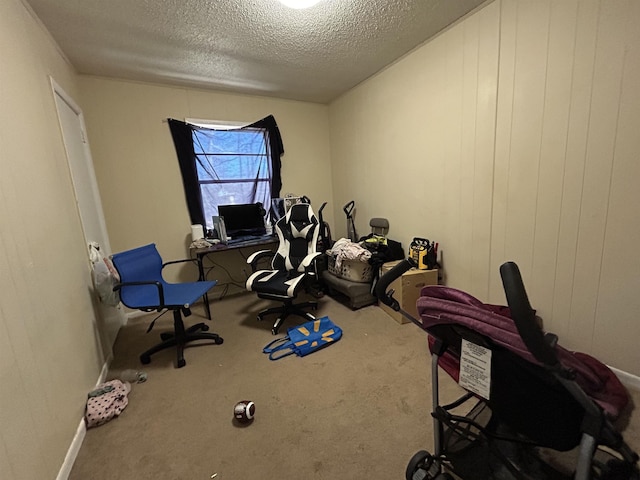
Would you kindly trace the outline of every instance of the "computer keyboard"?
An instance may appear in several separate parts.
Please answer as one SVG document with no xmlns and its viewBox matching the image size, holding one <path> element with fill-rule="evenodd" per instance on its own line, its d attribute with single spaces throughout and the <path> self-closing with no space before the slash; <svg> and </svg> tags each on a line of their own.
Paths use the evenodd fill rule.
<svg viewBox="0 0 640 480">
<path fill-rule="evenodd" d="M 239 243 L 251 240 L 257 238 L 253 236 L 237 236 L 227 240 L 227 243 L 230 244 Z"/>
<path fill-rule="evenodd" d="M 227 244 L 233 245 L 234 244 L 264 239 L 270 237 L 266 235 L 251 236 L 253 235 L 247 235 L 245 236 L 237 236 L 227 240 Z"/>
</svg>

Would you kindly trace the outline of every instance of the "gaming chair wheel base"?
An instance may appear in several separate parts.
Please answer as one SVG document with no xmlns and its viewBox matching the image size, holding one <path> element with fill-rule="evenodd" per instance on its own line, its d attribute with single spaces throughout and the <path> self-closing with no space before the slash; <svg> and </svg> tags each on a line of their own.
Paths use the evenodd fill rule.
<svg viewBox="0 0 640 480">
<path fill-rule="evenodd" d="M 272 335 L 277 335 L 279 331 L 279 329 L 281 325 L 284 320 L 284 318 L 278 318 L 275 322 L 271 330 Z M 262 321 L 265 313 L 268 313 L 266 312 L 262 312 L 256 316 L 258 321 Z"/>
<path fill-rule="evenodd" d="M 272 334 L 273 335 L 277 335 L 281 326 L 284 321 L 285 317 L 281 317 L 277 318 L 273 325 L 271 330 Z"/>
<path fill-rule="evenodd" d="M 266 309 L 257 314 L 257 320 L 262 321 L 266 315 L 276 314 L 278 315 L 272 327 L 271 331 L 273 335 L 277 335 L 286 318 L 291 315 L 295 315 L 304 318 L 306 321 L 315 320 L 315 317 L 302 309 L 308 308 L 314 311 L 318 309 L 318 303 L 314 301 L 311 301 L 298 304 L 293 304 L 289 300 L 285 305 Z"/>
</svg>

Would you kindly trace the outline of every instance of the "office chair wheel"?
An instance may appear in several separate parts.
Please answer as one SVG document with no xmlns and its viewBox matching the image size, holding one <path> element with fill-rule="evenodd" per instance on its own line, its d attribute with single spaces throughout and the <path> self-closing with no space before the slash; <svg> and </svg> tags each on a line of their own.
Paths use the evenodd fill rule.
<svg viewBox="0 0 640 480">
<path fill-rule="evenodd" d="M 162 341 L 166 341 L 170 339 L 174 336 L 174 334 L 169 332 L 164 332 L 160 334 L 160 337 Z"/>
<path fill-rule="evenodd" d="M 184 358 L 180 358 L 182 359 L 178 359 L 177 364 L 177 368 L 181 368 L 185 366 L 186 364 L 186 362 Z"/>
<path fill-rule="evenodd" d="M 203 323 L 200 327 L 200 330 L 203 331 L 207 331 L 211 328 L 208 325 L 204 324 Z"/>
<path fill-rule="evenodd" d="M 214 341 L 215 344 L 218 345 L 223 344 L 224 340 L 223 338 L 219 337 L 217 337 Z"/>
<path fill-rule="evenodd" d="M 150 355 L 146 355 L 144 354 L 140 356 L 140 360 L 142 364 L 149 364 L 151 361 Z"/>
</svg>

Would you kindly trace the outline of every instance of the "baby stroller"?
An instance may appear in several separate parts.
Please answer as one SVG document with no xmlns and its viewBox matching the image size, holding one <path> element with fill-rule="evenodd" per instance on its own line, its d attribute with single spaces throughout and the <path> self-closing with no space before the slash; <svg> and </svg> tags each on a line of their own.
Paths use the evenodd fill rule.
<svg viewBox="0 0 640 480">
<path fill-rule="evenodd" d="M 381 301 L 398 311 L 429 334 L 429 347 L 433 357 L 431 362 L 434 435 L 434 453 L 420 450 L 411 458 L 406 471 L 406 480 L 492 479 L 519 480 L 635 480 L 640 478 L 637 465 L 638 455 L 630 449 L 612 423 L 628 402 L 628 394 L 617 378 L 604 364 L 585 354 L 570 352 L 559 346 L 555 334 L 544 333 L 530 304 L 517 265 L 511 262 L 503 264 L 500 269 L 508 307 L 487 305 L 461 291 L 443 286 L 424 287 L 417 303 L 420 321 L 400 309 L 392 291 L 386 292 L 390 283 L 416 264 L 408 258 L 381 277 L 376 288 L 376 294 Z M 438 365 L 466 390 L 465 394 L 449 405 L 439 405 Z"/>
</svg>

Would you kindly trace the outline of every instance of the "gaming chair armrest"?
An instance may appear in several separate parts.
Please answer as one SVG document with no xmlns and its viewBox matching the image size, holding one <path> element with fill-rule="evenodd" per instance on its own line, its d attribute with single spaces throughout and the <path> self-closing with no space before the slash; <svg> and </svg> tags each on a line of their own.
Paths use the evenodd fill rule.
<svg viewBox="0 0 640 480">
<path fill-rule="evenodd" d="M 306 256 L 299 265 L 297 270 L 300 272 L 304 272 L 308 270 L 311 265 L 315 263 L 316 259 L 323 253 L 319 252 L 316 252 Z"/>
<path fill-rule="evenodd" d="M 158 288 L 159 301 L 159 305 L 157 307 L 158 310 L 164 309 L 165 302 L 164 295 L 163 287 L 161 283 L 157 281 L 139 281 L 135 282 L 121 282 L 117 284 L 113 287 L 113 291 L 115 292 L 120 290 L 124 287 L 129 286 L 154 285 Z M 138 307 L 126 305 L 131 308 L 136 308 Z"/>
<path fill-rule="evenodd" d="M 252 272 L 256 272 L 258 269 L 257 265 L 261 259 L 269 257 L 273 257 L 276 253 L 271 250 L 260 250 L 251 254 L 246 260 L 247 264 L 251 265 Z"/>
</svg>

